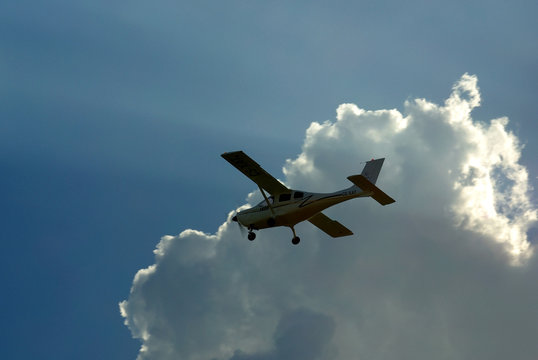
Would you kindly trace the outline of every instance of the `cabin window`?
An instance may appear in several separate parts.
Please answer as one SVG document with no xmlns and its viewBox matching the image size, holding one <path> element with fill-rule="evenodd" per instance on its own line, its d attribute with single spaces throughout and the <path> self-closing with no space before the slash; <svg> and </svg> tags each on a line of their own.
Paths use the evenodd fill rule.
<svg viewBox="0 0 538 360">
<path fill-rule="evenodd" d="M 303 197 L 304 195 L 304 193 L 299 191 L 298 191 L 294 193 L 294 199 L 299 199 Z"/>
<path fill-rule="evenodd" d="M 279 202 L 289 201 L 291 198 L 291 194 L 281 194 L 279 197 Z"/>
</svg>

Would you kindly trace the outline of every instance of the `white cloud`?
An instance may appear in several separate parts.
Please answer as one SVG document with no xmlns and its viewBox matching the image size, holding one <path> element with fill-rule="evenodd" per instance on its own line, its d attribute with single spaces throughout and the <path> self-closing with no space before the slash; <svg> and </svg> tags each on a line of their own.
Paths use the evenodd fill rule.
<svg viewBox="0 0 538 360">
<path fill-rule="evenodd" d="M 538 216 L 530 201 L 527 170 L 518 163 L 521 149 L 515 136 L 508 130 L 506 117 L 483 124 L 471 119 L 471 111 L 481 103 L 476 77 L 464 74 L 443 106 L 420 99 L 405 103 L 405 111 L 391 110 L 366 111 L 351 103 L 338 106 L 336 122 L 312 123 L 307 130 L 301 154 L 285 163 L 285 182 L 292 187 L 316 191 L 330 191 L 350 185 L 345 177 L 361 171 L 360 161 L 375 157 L 387 157 L 377 184 L 398 201 L 384 208 L 371 199 L 353 200 L 326 211 L 359 235 L 335 240 L 308 224 L 296 226 L 303 240 L 297 248 L 290 244 L 290 229 L 262 230 L 253 244 L 242 238 L 230 218 L 212 235 L 188 229 L 177 236 L 164 236 L 155 251 L 157 263 L 137 273 L 128 299 L 120 304 L 121 313 L 134 336 L 143 342 L 139 359 L 374 359 L 448 359 L 459 358 L 486 359 L 535 359 L 538 353 L 534 334 L 538 333 L 537 290 L 535 284 L 538 267 L 526 234 Z"/>
</svg>

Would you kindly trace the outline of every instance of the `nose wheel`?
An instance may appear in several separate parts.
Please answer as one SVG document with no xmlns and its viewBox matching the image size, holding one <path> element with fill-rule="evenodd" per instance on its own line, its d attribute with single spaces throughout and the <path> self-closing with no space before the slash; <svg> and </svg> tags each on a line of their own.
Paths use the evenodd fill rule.
<svg viewBox="0 0 538 360">
<path fill-rule="evenodd" d="M 295 245 L 299 244 L 300 240 L 300 239 L 296 234 L 293 226 L 290 226 L 291 229 L 293 233 L 292 244 Z"/>
<path fill-rule="evenodd" d="M 248 236 L 248 240 L 252 241 L 256 238 L 256 234 L 252 231 L 249 231 L 247 238 Z"/>
</svg>

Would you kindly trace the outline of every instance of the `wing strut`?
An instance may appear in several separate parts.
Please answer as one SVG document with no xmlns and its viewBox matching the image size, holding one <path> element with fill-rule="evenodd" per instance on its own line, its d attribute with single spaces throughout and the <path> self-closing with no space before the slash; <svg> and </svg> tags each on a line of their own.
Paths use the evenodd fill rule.
<svg viewBox="0 0 538 360">
<path fill-rule="evenodd" d="M 273 208 L 264 191 L 260 185 L 258 185 L 259 188 L 270 210 L 274 217 L 275 216 L 276 216 Z"/>
</svg>

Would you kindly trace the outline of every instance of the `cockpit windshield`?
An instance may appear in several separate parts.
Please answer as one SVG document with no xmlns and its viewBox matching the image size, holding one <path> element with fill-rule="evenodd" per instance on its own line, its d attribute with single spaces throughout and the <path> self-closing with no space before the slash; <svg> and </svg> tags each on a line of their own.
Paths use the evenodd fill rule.
<svg viewBox="0 0 538 360">
<path fill-rule="evenodd" d="M 267 203 L 265 199 L 263 200 L 255 206 L 260 207 L 267 206 Z M 274 198 L 273 196 L 269 196 L 268 199 L 269 203 L 272 205 L 274 202 Z"/>
</svg>

